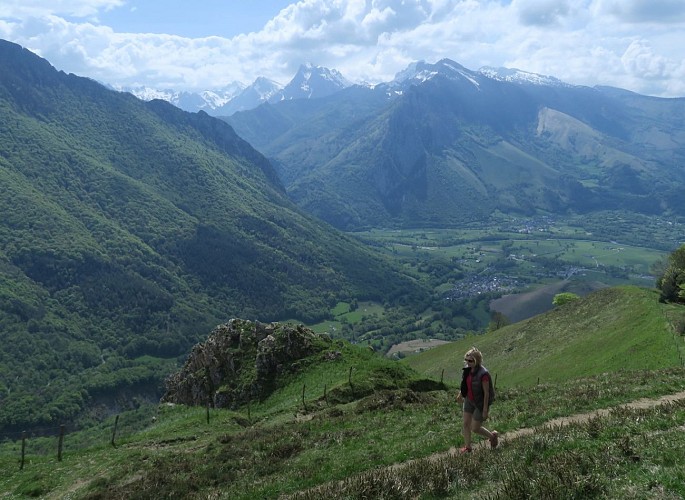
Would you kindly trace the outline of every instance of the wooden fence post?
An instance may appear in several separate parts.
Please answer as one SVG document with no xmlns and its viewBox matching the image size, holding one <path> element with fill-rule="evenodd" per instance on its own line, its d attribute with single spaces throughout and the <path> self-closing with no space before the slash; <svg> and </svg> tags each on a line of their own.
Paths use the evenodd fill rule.
<svg viewBox="0 0 685 500">
<path fill-rule="evenodd" d="M 213 408 L 214 406 L 214 400 L 213 402 L 214 394 L 214 387 L 213 382 L 211 377 L 211 373 L 209 367 L 205 367 L 205 373 L 207 381 L 207 393 L 208 405 L 211 404 Z"/>
<path fill-rule="evenodd" d="M 60 427 L 60 431 L 58 443 L 58 456 L 57 454 L 58 461 L 62 462 L 62 454 L 63 444 L 65 429 L 65 425 L 61 423 Z"/>
<path fill-rule="evenodd" d="M 110 444 L 114 447 L 116 447 L 115 443 L 115 439 L 118 423 L 119 419 L 119 415 L 116 415 L 113 429 L 112 436 Z"/>
<path fill-rule="evenodd" d="M 305 395 L 306 385 L 303 384 L 302 393 L 302 402 L 304 411 L 307 412 L 307 408 L 305 399 Z"/>
<path fill-rule="evenodd" d="M 351 379 L 353 367 L 351 366 L 349 370 L 348 381 L 353 397 L 354 397 L 354 388 L 352 383 L 352 379 Z"/>
<path fill-rule="evenodd" d="M 26 431 L 22 431 L 22 440 L 21 453 L 21 457 L 20 470 L 23 470 L 25 461 L 25 457 L 26 439 Z"/>
<path fill-rule="evenodd" d="M 444 375 L 444 368 L 443 368 L 441 373 L 441 377 L 440 381 L 441 385 L 443 383 Z"/>
</svg>

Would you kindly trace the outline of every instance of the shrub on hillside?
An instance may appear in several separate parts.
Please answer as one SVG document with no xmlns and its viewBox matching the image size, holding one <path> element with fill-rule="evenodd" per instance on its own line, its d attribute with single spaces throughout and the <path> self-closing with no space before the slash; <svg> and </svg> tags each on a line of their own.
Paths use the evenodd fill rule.
<svg viewBox="0 0 685 500">
<path fill-rule="evenodd" d="M 661 292 L 659 301 L 664 302 L 674 302 L 685 303 L 685 245 L 681 245 L 678 249 L 671 253 L 668 258 L 668 264 L 657 279 L 656 286 Z"/>
</svg>

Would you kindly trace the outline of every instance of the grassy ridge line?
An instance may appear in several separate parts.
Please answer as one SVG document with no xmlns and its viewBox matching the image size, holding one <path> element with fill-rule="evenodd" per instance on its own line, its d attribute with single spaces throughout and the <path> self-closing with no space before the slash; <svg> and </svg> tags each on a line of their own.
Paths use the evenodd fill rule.
<svg viewBox="0 0 685 500">
<path fill-rule="evenodd" d="M 645 498 L 649 497 L 680 498 L 685 494 L 685 473 L 679 465 L 685 446 L 685 411 L 685 390 L 653 399 L 646 398 L 617 406 L 553 419 L 534 427 L 523 428 L 501 435 L 499 450 L 492 452 L 485 440 L 477 443 L 472 454 L 460 455 L 455 449 L 373 470 L 298 492 L 285 498 L 302 500 L 339 497 L 348 498 L 370 498 L 382 495 L 388 498 L 474 498 L 474 491 L 482 498 L 557 498 L 562 490 L 565 498 L 619 498 L 628 493 L 628 498 Z M 646 464 L 651 471 L 645 472 Z"/>
<path fill-rule="evenodd" d="M 407 358 L 402 361 L 420 373 L 439 379 L 444 369 L 444 381 L 457 384 L 461 376 L 462 354 L 474 344 L 484 353 L 484 364 L 497 378 L 498 387 L 530 386 L 542 382 L 552 382 L 622 370 L 656 369 L 680 366 L 680 360 L 667 315 L 670 306 L 658 303 L 658 291 L 631 286 L 624 286 L 599 290 L 582 299 L 557 308 L 547 313 L 480 336 L 471 336 Z"/>
<path fill-rule="evenodd" d="M 342 356 L 313 364 L 301 373 L 289 378 L 287 385 L 279 389 L 270 397 L 238 412 L 226 410 L 211 410 L 211 422 L 205 422 L 205 408 L 161 405 L 154 424 L 143 430 L 118 439 L 116 449 L 106 444 L 112 428 L 104 425 L 88 449 L 68 449 L 63 462 L 56 463 L 51 439 L 30 439 L 30 447 L 40 440 L 44 453 L 29 452 L 29 463 L 23 471 L 16 470 L 20 443 L 0 445 L 0 470 L 7 470 L 9 475 L 0 478 L 0 495 L 12 493 L 18 498 L 37 496 L 44 498 L 128 498 L 134 491 L 137 498 L 164 498 L 165 493 L 158 493 L 158 481 L 164 482 L 167 494 L 174 491 L 183 498 L 204 488 L 226 489 L 225 482 L 238 482 L 237 486 L 229 488 L 228 498 L 269 498 L 283 487 L 297 489 L 292 484 L 304 480 L 323 482 L 331 475 L 345 476 L 347 469 L 355 473 L 360 467 L 371 468 L 386 460 L 396 461 L 415 454 L 426 442 L 407 440 L 408 450 L 397 446 L 388 438 L 384 393 L 390 393 L 391 406 L 403 406 L 414 402 L 414 392 L 404 387 L 419 382 L 414 371 L 367 350 L 339 340 L 332 351 Z M 401 422 L 411 427 L 433 415 L 424 413 L 407 419 L 403 411 L 395 411 L 391 428 L 402 431 Z M 328 460 L 331 447 L 350 457 L 342 462 Z M 370 441 L 384 451 L 367 456 Z M 302 387 L 306 387 L 307 410 L 302 409 Z M 441 449 L 443 440 L 433 438 L 433 450 Z M 305 478 L 287 472 L 290 468 L 303 474 Z M 374 399 L 375 390 L 381 393 L 380 402 Z M 277 471 L 279 476 L 273 482 L 269 476 Z M 67 443 L 72 443 L 77 436 L 67 436 Z M 327 401 L 322 397 L 327 386 Z"/>
</svg>

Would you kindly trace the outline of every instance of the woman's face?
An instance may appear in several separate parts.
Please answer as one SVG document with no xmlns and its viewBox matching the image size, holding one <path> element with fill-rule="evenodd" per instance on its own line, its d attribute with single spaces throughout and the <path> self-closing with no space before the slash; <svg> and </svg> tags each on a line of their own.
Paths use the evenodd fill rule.
<svg viewBox="0 0 685 500">
<path fill-rule="evenodd" d="M 468 354 L 464 357 L 465 366 L 470 367 L 468 368 L 473 368 L 476 366 L 476 362 L 474 357 L 472 355 Z"/>
</svg>

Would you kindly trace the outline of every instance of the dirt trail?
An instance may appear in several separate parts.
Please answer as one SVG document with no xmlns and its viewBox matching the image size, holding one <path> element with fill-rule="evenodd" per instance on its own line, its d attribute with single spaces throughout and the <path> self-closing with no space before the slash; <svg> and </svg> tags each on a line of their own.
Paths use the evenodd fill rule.
<svg viewBox="0 0 685 500">
<path fill-rule="evenodd" d="M 611 410 L 617 408 L 640 409 L 646 409 L 658 406 L 665 403 L 671 403 L 685 399 L 685 391 L 677 393 L 663 396 L 655 399 L 645 398 L 606 409 L 600 409 L 585 413 L 552 419 L 539 426 L 530 428 L 522 428 L 499 435 L 500 444 L 523 436 L 532 434 L 538 429 L 548 427 L 554 428 L 574 423 L 581 423 L 597 417 L 603 417 L 609 415 Z M 458 453 L 457 449 L 453 447 L 447 451 L 437 453 L 425 458 L 414 459 L 388 466 L 387 470 L 399 470 L 421 460 L 438 460 Z M 487 440 L 483 440 L 473 446 L 474 451 L 487 448 Z M 326 485 L 324 484 L 312 488 L 307 492 L 314 493 Z M 297 497 L 297 493 L 293 496 Z"/>
<path fill-rule="evenodd" d="M 645 398 L 607 409 L 600 409 L 585 413 L 556 418 L 546 422 L 540 426 L 531 428 L 522 428 L 499 435 L 499 439 L 500 443 L 526 435 L 533 434 L 537 428 L 551 427 L 550 428 L 558 427 L 574 423 L 581 423 L 597 417 L 603 417 L 609 415 L 610 411 L 615 408 L 640 409 L 646 409 L 658 406 L 665 403 L 672 403 L 680 400 L 685 399 L 685 391 L 677 393 L 663 396 L 655 399 Z M 484 440 L 474 445 L 474 449 L 486 447 L 487 441 Z M 457 452 L 456 448 L 451 448 L 446 454 L 453 454 Z M 445 456 L 445 453 L 439 453 L 433 457 Z"/>
</svg>

